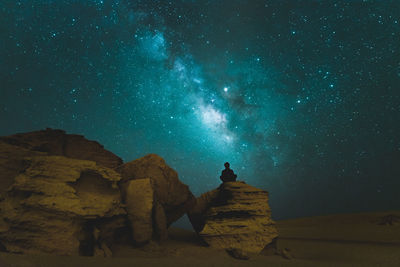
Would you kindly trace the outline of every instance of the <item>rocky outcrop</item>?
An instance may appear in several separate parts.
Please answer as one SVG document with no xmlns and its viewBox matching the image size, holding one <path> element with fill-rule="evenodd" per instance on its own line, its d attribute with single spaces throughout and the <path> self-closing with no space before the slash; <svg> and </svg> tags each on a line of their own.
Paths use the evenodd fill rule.
<svg viewBox="0 0 400 267">
<path fill-rule="evenodd" d="M 107 241 L 115 230 L 115 224 L 109 224 L 112 219 L 125 216 L 126 212 L 122 207 L 117 183 L 121 178 L 119 174 L 111 169 L 97 165 L 94 161 L 90 161 L 73 159 L 61 156 L 48 156 L 44 153 L 37 152 L 0 142 L 0 177 L 7 186 L 2 192 L 0 202 L 0 247 L 9 252 L 24 253 L 33 253 L 44 252 L 62 255 L 106 255 L 110 253 L 107 245 Z M 124 227 L 123 222 L 117 227 Z"/>
<path fill-rule="evenodd" d="M 105 150 L 103 146 L 97 142 L 88 140 L 81 135 L 67 134 L 62 130 L 55 130 L 48 128 L 49 129 L 39 131 L 17 134 L 9 136 L 0 137 L 0 141 L 16 146 L 22 147 L 28 150 L 43 152 L 45 152 L 49 155 L 55 155 L 64 156 L 70 158 L 89 160 L 93 161 L 100 165 L 110 168 L 114 168 L 122 164 L 122 159 L 111 152 L 107 150 Z"/>
<path fill-rule="evenodd" d="M 196 200 L 187 186 L 179 180 L 176 171 L 169 167 L 161 157 L 151 154 L 123 165 L 121 159 L 96 142 L 87 140 L 83 136 L 67 134 L 61 130 L 46 130 L 0 137 L 0 250 L 19 253 L 40 253 L 44 252 L 61 255 L 80 255 L 111 256 L 113 246 L 121 243 L 142 245 L 152 240 L 162 240 L 167 238 L 167 230 L 170 224 L 177 220 L 196 204 Z"/>
<path fill-rule="evenodd" d="M 167 233 L 167 227 L 186 213 L 195 203 L 195 199 L 187 185 L 183 184 L 178 178 L 178 173 L 168 166 L 162 158 L 154 154 L 150 154 L 146 156 L 120 166 L 116 170 L 121 173 L 122 179 L 120 186 L 122 195 L 127 204 L 137 197 L 133 191 L 128 190 L 132 180 L 150 179 L 152 187 L 154 191 L 153 214 L 153 224 L 155 227 L 154 232 L 158 239 L 162 239 L 166 237 Z"/>
<path fill-rule="evenodd" d="M 262 251 L 264 247 L 272 242 L 278 235 L 274 222 L 271 218 L 271 212 L 268 203 L 268 192 L 262 190 L 248 185 L 243 182 L 228 182 L 222 184 L 218 189 L 211 191 L 200 196 L 197 200 L 197 204 L 188 214 L 191 222 L 194 228 L 206 243 L 215 248 L 230 251 L 240 251 L 244 253 L 258 253 Z"/>
</svg>

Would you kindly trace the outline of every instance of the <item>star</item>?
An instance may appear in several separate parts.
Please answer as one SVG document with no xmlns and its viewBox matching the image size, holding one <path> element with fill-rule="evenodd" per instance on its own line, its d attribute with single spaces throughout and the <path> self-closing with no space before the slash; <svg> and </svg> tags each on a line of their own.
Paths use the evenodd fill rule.
<svg viewBox="0 0 400 267">
<path fill-rule="evenodd" d="M 367 202 L 376 210 L 400 206 L 396 188 L 400 187 L 398 176 L 400 117 L 398 84 L 400 73 L 396 59 L 400 58 L 398 46 L 400 1 L 364 1 L 360 9 L 358 1 L 319 1 L 316 5 L 271 1 L 137 1 L 120 0 L 64 1 L 27 0 L 23 1 L 7 1 L 7 8 L 0 9 L 1 16 L 5 18 L 0 36 L 1 40 L 0 136 L 52 127 L 61 128 L 97 141 L 128 162 L 149 153 L 160 154 L 178 173 L 196 196 L 219 186 L 218 174 L 226 161 L 237 167 L 239 178 L 250 184 L 271 192 L 270 203 L 276 218 L 362 210 Z M 337 192 L 341 192 L 341 199 L 337 202 Z"/>
</svg>

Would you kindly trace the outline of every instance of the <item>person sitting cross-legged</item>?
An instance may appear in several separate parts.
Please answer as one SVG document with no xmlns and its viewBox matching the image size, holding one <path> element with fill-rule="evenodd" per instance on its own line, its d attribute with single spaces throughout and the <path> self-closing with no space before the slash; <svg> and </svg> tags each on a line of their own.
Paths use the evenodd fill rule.
<svg viewBox="0 0 400 267">
<path fill-rule="evenodd" d="M 220 178 L 222 182 L 229 182 L 236 181 L 237 175 L 235 174 L 234 173 L 232 169 L 230 169 L 230 165 L 227 161 L 224 165 L 225 167 L 225 169 L 223 170 L 221 175 Z"/>
</svg>

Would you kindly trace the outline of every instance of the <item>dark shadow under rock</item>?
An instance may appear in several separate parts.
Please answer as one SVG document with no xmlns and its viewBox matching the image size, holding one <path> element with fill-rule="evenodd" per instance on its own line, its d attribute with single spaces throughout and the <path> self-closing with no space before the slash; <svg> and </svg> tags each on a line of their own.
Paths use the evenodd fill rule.
<svg viewBox="0 0 400 267">
<path fill-rule="evenodd" d="M 96 242 L 95 237 L 93 232 L 94 230 L 94 222 L 90 221 L 86 221 L 82 226 L 82 229 L 78 235 L 79 245 L 79 255 L 82 256 L 93 256 L 94 254 L 95 246 Z"/>
<path fill-rule="evenodd" d="M 241 249 L 235 248 L 231 249 L 226 249 L 227 253 L 231 256 L 236 259 L 245 260 L 249 260 L 250 258 L 250 256 L 245 252 Z"/>
<path fill-rule="evenodd" d="M 265 247 L 261 252 L 260 254 L 268 256 L 276 255 L 278 253 L 278 249 L 277 244 L 278 238 L 274 238 L 272 241 L 272 242 L 265 246 Z"/>
</svg>

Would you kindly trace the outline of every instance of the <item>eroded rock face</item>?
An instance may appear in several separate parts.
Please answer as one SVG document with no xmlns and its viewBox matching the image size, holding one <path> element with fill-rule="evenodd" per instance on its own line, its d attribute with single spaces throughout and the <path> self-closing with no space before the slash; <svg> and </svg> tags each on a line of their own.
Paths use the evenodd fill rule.
<svg viewBox="0 0 400 267">
<path fill-rule="evenodd" d="M 14 146 L 0 141 L 0 196 L 7 191 L 7 190 L 14 182 L 15 178 L 18 174 L 22 172 L 29 166 L 29 162 L 26 158 L 37 156 L 44 156 L 47 154 L 40 152 L 32 151 L 19 147 Z"/>
<path fill-rule="evenodd" d="M 131 226 L 133 240 L 137 243 L 142 243 L 150 241 L 152 237 L 153 233 L 153 216 L 154 196 L 154 192 L 152 187 L 150 178 L 144 178 L 146 179 L 131 180 L 127 182 L 126 191 L 125 193 L 127 197 L 125 203 L 126 201 L 126 208 Z"/>
<path fill-rule="evenodd" d="M 122 160 L 96 142 L 87 140 L 83 136 L 66 134 L 63 130 L 47 130 L 14 135 L 0 138 L 0 250 L 19 253 L 40 253 L 44 252 L 61 255 L 111 256 L 114 244 L 142 244 L 152 240 L 166 240 L 168 226 L 179 218 L 195 204 L 195 199 L 188 187 L 179 181 L 177 173 L 167 165 L 161 157 L 153 154 L 123 165 Z"/>
<path fill-rule="evenodd" d="M 154 228 L 153 237 L 158 240 L 166 240 L 168 237 L 168 229 L 167 220 L 164 209 L 160 203 L 156 201 L 154 206 L 153 209 L 153 226 Z"/>
<path fill-rule="evenodd" d="M 274 222 L 271 218 L 271 212 L 268 203 L 268 193 L 260 189 L 253 187 L 242 182 L 228 182 L 223 184 L 217 189 L 204 194 L 197 199 L 197 205 L 188 214 L 191 222 L 194 228 L 206 243 L 215 248 L 220 249 L 238 249 L 247 253 L 258 253 L 262 251 L 264 247 L 272 242 L 278 235 Z"/>
<path fill-rule="evenodd" d="M 97 142 L 88 140 L 81 135 L 67 134 L 62 130 L 54 130 L 49 128 L 45 130 L 26 133 L 17 134 L 9 136 L 0 137 L 0 140 L 11 145 L 22 147 L 28 150 L 34 151 L 45 152 L 49 155 L 58 155 L 78 159 L 89 160 L 94 161 L 100 165 L 110 168 L 114 168 L 122 164 L 122 159 L 111 152 L 107 150 L 105 150 L 103 146 Z"/>
<path fill-rule="evenodd" d="M 122 179 L 120 186 L 123 193 L 131 180 L 150 178 L 151 179 L 156 201 L 160 204 L 165 214 L 166 225 L 168 226 L 186 213 L 195 203 L 195 199 L 193 195 L 190 191 L 187 185 L 183 184 L 178 178 L 178 173 L 168 166 L 162 158 L 154 154 L 150 154 L 146 156 L 124 164 L 117 168 L 116 170 L 121 173 Z M 162 211 L 158 211 L 156 218 L 162 218 L 163 216 Z M 128 195 L 123 198 L 129 199 Z"/>
<path fill-rule="evenodd" d="M 6 251 L 21 253 L 33 253 L 44 252 L 62 255 L 93 255 L 96 249 L 103 245 L 103 251 L 107 248 L 104 242 L 108 239 L 99 234 L 103 221 L 112 218 L 125 215 L 125 211 L 121 206 L 120 194 L 117 183 L 121 178 L 119 174 L 111 169 L 99 166 L 94 161 L 79 160 L 58 156 L 47 156 L 43 153 L 32 151 L 0 142 L 0 173 L 8 169 L 7 175 L 5 177 L 9 186 L 2 192 L 0 202 L 0 244 Z M 10 161 L 15 164 L 9 168 L 5 164 Z"/>
</svg>

